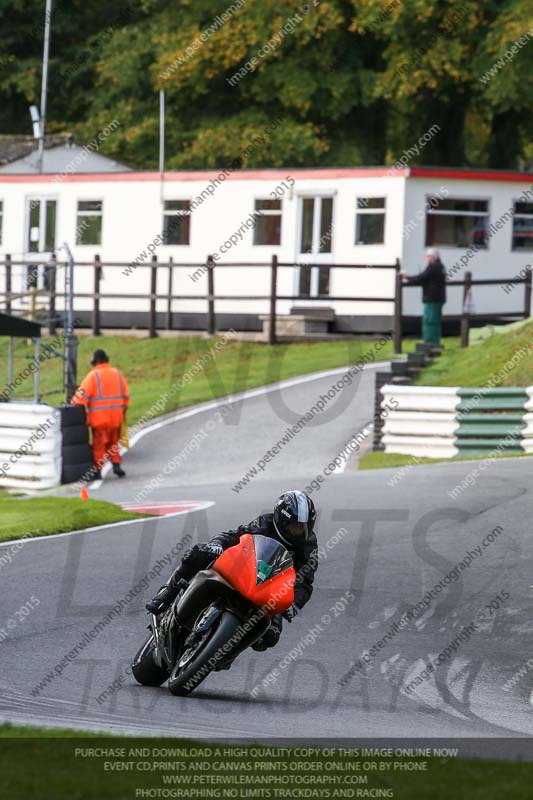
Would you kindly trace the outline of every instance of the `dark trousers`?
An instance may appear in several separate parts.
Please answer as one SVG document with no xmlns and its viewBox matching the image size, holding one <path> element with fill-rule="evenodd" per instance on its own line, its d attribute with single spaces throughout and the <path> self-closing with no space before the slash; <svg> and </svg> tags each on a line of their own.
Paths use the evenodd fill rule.
<svg viewBox="0 0 533 800">
<path fill-rule="evenodd" d="M 429 302 L 424 302 L 423 307 L 422 334 L 424 343 L 440 344 L 442 325 L 442 311 L 443 303 Z"/>
</svg>

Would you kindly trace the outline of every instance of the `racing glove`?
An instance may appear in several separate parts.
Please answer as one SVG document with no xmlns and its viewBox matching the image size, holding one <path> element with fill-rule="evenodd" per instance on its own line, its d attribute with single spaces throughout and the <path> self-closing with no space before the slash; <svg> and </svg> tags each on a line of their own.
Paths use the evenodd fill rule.
<svg viewBox="0 0 533 800">
<path fill-rule="evenodd" d="M 199 545 L 199 549 L 207 554 L 211 555 L 215 558 L 219 557 L 223 552 L 223 547 L 218 543 L 214 543 L 210 542 L 205 544 Z"/>
<path fill-rule="evenodd" d="M 286 611 L 282 613 L 282 615 L 287 621 L 287 622 L 291 623 L 292 621 L 296 616 L 298 612 L 298 609 L 293 603 Z"/>
</svg>

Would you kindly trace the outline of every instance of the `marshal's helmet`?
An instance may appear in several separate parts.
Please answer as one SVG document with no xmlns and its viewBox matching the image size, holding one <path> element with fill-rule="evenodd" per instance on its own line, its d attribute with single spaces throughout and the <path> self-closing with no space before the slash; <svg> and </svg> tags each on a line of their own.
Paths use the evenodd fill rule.
<svg viewBox="0 0 533 800">
<path fill-rule="evenodd" d="M 286 492 L 279 497 L 275 505 L 273 519 L 275 529 L 281 539 L 288 545 L 292 547 L 304 544 L 310 537 L 313 532 L 316 519 L 316 510 L 310 497 L 302 491 L 295 490 Z"/>
</svg>

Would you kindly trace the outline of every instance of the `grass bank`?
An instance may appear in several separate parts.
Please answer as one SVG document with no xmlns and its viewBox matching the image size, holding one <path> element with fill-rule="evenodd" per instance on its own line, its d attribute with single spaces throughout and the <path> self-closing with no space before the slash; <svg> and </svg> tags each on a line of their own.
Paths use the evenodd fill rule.
<svg viewBox="0 0 533 800">
<path fill-rule="evenodd" d="M 359 458 L 358 468 L 364 470 L 403 467 L 413 467 L 430 464 L 464 461 L 481 461 L 489 457 L 488 455 L 476 456 L 467 456 L 452 458 L 438 458 L 416 457 L 409 455 L 395 453 L 373 452 L 368 452 Z M 524 458 L 530 455 L 526 453 L 519 454 L 515 453 L 511 454 L 501 453 L 499 452 L 490 457 L 499 459 L 512 458 Z"/>
<path fill-rule="evenodd" d="M 417 385 L 479 387 L 489 385 L 500 372 L 501 378 L 494 386 L 518 386 L 525 387 L 533 385 L 533 320 L 527 324 L 518 326 L 512 325 L 489 337 L 477 345 L 462 349 L 458 340 L 446 340 L 443 354 L 428 367 L 420 372 L 415 382 Z"/>
<path fill-rule="evenodd" d="M 499 800 L 504 797 L 528 800 L 533 779 L 533 763 L 453 758 L 440 755 L 429 739 L 419 745 L 430 750 L 428 757 L 367 755 L 314 748 L 295 753 L 289 742 L 286 747 L 232 747 L 223 741 L 218 744 L 173 739 L 97 738 L 74 732 L 4 727 L 0 728 L 1 748 L 0 793 L 10 800 L 26 800 L 31 797 L 59 800 L 129 800 L 134 797 L 393 797 L 406 800 L 447 800 L 452 797 L 462 800 Z M 365 747 L 376 747 L 370 739 Z"/>
<path fill-rule="evenodd" d="M 78 380 L 82 379 L 90 367 L 90 358 L 95 348 L 105 348 L 112 364 L 123 370 L 129 383 L 132 401 L 129 417 L 130 424 L 134 424 L 173 386 L 181 386 L 157 413 L 164 413 L 222 396 L 308 373 L 356 364 L 366 354 L 373 355 L 375 361 L 386 360 L 392 356 L 392 346 L 389 341 L 379 352 L 375 341 L 359 340 L 282 344 L 271 347 L 264 344 L 230 341 L 221 346 L 221 339 L 205 339 L 198 337 L 153 340 L 119 336 L 83 337 L 79 339 Z M 62 404 L 62 393 L 47 394 L 62 387 L 61 364 L 57 358 L 43 362 L 41 369 L 41 389 L 44 401 L 57 405 Z M 20 375 L 33 356 L 33 348 L 22 339 L 16 341 L 14 376 Z M 7 339 L 0 339 L 0 383 L 4 388 L 7 378 Z M 15 390 L 13 399 L 30 399 L 32 395 L 32 377 L 28 376 Z M 215 358 L 208 357 L 210 352 L 216 354 Z"/>
<path fill-rule="evenodd" d="M 128 512 L 110 502 L 92 499 L 84 501 L 77 498 L 68 498 L 48 497 L 24 499 L 0 496 L 0 541 L 4 542 L 27 536 L 38 537 L 122 521 L 143 518 L 147 515 Z"/>
</svg>

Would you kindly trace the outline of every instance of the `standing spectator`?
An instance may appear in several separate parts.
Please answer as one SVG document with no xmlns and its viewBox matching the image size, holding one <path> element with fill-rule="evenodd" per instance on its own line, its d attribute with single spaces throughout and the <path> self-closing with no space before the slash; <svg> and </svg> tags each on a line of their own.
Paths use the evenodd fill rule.
<svg viewBox="0 0 533 800">
<path fill-rule="evenodd" d="M 442 328 L 442 308 L 446 300 L 446 272 L 438 250 L 430 247 L 426 252 L 426 269 L 418 275 L 412 277 L 402 274 L 402 278 L 410 285 L 421 285 L 423 289 L 423 309 L 422 334 L 424 343 L 440 344 Z"/>
<path fill-rule="evenodd" d="M 111 366 L 106 352 L 98 348 L 94 353 L 91 363 L 93 368 L 83 380 L 72 399 L 71 403 L 84 405 L 87 410 L 87 419 L 92 431 L 92 441 L 94 468 L 93 479 L 101 479 L 101 469 L 107 457 L 111 461 L 114 474 L 121 478 L 126 474 L 121 465 L 121 456 L 119 450 L 119 440 L 121 424 L 130 401 L 128 386 L 125 378 L 121 371 Z"/>
</svg>

